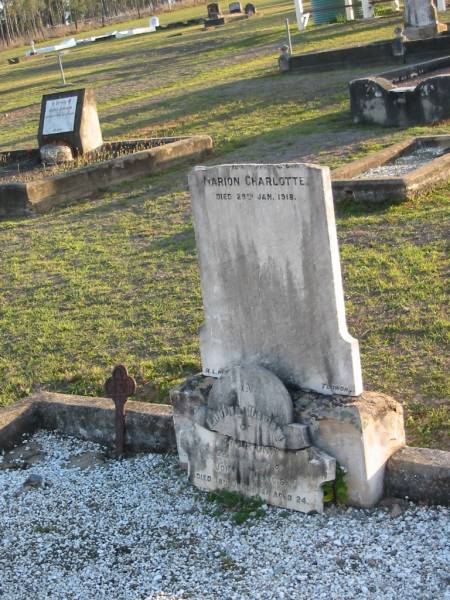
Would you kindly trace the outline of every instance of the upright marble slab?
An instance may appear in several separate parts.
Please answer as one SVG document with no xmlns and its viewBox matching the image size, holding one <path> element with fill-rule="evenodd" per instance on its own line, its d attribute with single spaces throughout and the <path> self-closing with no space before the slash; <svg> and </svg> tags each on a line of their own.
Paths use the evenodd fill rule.
<svg viewBox="0 0 450 600">
<path fill-rule="evenodd" d="M 225 368 L 239 364 L 253 364 L 263 366 L 276 374 L 285 383 L 326 394 L 358 395 L 363 392 L 358 343 L 347 331 L 329 168 L 306 164 L 246 164 L 194 168 L 189 179 L 199 260 L 205 320 L 200 333 L 200 340 L 203 374 L 217 377 Z"/>
</svg>

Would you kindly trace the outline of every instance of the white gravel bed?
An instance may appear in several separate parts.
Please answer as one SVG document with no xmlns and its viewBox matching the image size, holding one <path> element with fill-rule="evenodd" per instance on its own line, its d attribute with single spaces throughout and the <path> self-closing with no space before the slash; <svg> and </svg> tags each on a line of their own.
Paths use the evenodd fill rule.
<svg viewBox="0 0 450 600">
<path fill-rule="evenodd" d="M 353 599 L 434 600 L 449 598 L 449 509 L 410 506 L 396 518 L 386 509 L 364 510 L 345 508 L 327 510 L 323 515 L 307 515 L 269 507 L 262 519 L 238 527 L 225 511 L 219 518 L 211 513 L 215 509 L 202 493 L 193 488 L 177 465 L 177 457 L 148 454 L 118 462 L 110 461 L 85 469 L 69 467 L 68 459 L 75 454 L 101 450 L 97 445 L 41 432 L 32 438 L 45 450 L 45 457 L 26 470 L 0 469 L 0 600 L 53 600 L 260 599 L 349 600 Z M 45 485 L 26 488 L 23 484 L 31 474 L 40 475 Z"/>
<path fill-rule="evenodd" d="M 439 147 L 424 147 L 417 149 L 409 154 L 400 157 L 387 164 L 372 168 L 354 178 L 357 179 L 363 179 L 381 177 L 399 177 L 408 173 L 422 166 L 428 162 L 446 153 L 446 149 Z"/>
</svg>

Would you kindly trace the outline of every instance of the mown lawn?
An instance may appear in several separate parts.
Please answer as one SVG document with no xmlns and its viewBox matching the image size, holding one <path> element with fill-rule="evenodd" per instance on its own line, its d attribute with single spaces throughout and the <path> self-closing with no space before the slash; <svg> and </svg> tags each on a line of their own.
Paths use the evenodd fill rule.
<svg viewBox="0 0 450 600">
<path fill-rule="evenodd" d="M 83 394 L 101 394 L 104 381 L 114 363 L 123 361 L 137 378 L 143 399 L 165 400 L 169 387 L 200 368 L 197 331 L 202 319 L 202 307 L 185 167 L 117 187 L 113 191 L 41 217 L 0 222 L 0 404 L 6 404 L 39 388 Z M 216 143 L 213 162 L 306 160 L 334 166 L 415 133 L 450 133 L 449 122 L 432 127 L 393 129 L 353 125 L 348 110 L 347 81 L 369 71 L 365 68 L 279 75 L 276 68 L 277 49 L 284 41 L 284 16 L 294 20 L 291 2 L 261 2 L 259 17 L 206 32 L 197 27 L 136 38 L 72 50 L 64 59 L 67 78 L 74 87 L 94 86 L 105 139 L 133 138 L 157 134 L 208 133 Z M 360 339 L 365 386 L 391 394 L 406 405 L 409 443 L 447 448 L 449 380 L 446 358 L 448 343 L 447 301 L 449 185 L 444 185 L 407 203 L 374 208 L 349 205 L 336 208 L 350 332 Z M 0 149 L 35 146 L 41 94 L 59 89 L 59 75 L 54 57 L 9 67 L 4 61 L 18 50 L 0 53 Z M 397 17 L 370 22 L 313 27 L 301 35 L 292 28 L 294 48 L 300 52 L 391 37 Z M 161 15 L 161 23 L 204 13 L 204 6 Z"/>
</svg>

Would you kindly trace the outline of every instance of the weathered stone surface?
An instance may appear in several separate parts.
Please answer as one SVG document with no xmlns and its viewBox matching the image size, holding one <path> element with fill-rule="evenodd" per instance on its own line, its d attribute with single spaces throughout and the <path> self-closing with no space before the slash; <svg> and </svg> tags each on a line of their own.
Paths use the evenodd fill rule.
<svg viewBox="0 0 450 600">
<path fill-rule="evenodd" d="M 44 95 L 42 99 L 40 121 L 38 133 L 38 139 L 39 147 L 52 143 L 66 144 L 76 153 L 83 154 L 99 148 L 103 143 L 101 130 L 93 89 L 79 89 Z"/>
<path fill-rule="evenodd" d="M 208 399 L 208 405 L 206 413 L 206 425 L 210 429 L 239 441 L 283 449 L 300 449 L 310 445 L 306 426 L 293 424 L 293 406 L 291 397 L 282 382 L 268 370 L 254 365 L 248 366 L 237 366 L 225 371 L 212 387 Z"/>
<path fill-rule="evenodd" d="M 266 369 L 253 365 L 245 365 L 227 369 L 212 387 L 208 397 L 208 409 L 214 411 L 227 406 L 236 406 L 242 409 L 258 407 L 259 412 L 275 420 L 281 425 L 290 423 L 293 419 L 293 409 L 292 400 L 287 390 L 279 378 Z"/>
<path fill-rule="evenodd" d="M 73 161 L 73 155 L 72 151 L 70 147 L 64 144 L 50 143 L 51 144 L 46 144 L 40 148 L 41 161 L 47 164 L 53 165 Z"/>
<path fill-rule="evenodd" d="M 450 505 L 450 452 L 426 448 L 405 447 L 394 454 L 387 463 L 386 480 L 386 492 L 392 495 L 409 498 L 410 500 L 426 502 L 430 504 Z"/>
<path fill-rule="evenodd" d="M 374 505 L 383 497 L 385 468 L 388 460 L 394 453 L 405 445 L 405 436 L 403 418 L 403 410 L 400 404 L 390 397 L 383 394 L 364 392 L 359 398 L 326 397 L 313 394 L 299 393 L 295 403 L 296 417 L 308 424 L 312 443 L 334 457 L 347 471 L 346 479 L 350 504 L 369 507 Z"/>
<path fill-rule="evenodd" d="M 408 39 L 418 39 L 427 37 L 431 37 L 438 32 L 438 18 L 436 8 L 431 0 L 405 0 L 404 21 L 405 28 L 404 33 Z"/>
<path fill-rule="evenodd" d="M 362 388 L 358 343 L 347 332 L 329 169 L 303 163 L 278 165 L 224 165 L 210 168 L 197 167 L 191 172 L 190 181 L 205 314 L 205 320 L 200 336 L 203 374 L 217 376 L 224 368 L 239 364 L 257 364 L 268 368 L 285 382 L 325 394 L 360 395 Z"/>
<path fill-rule="evenodd" d="M 405 27 L 420 27 L 437 23 L 437 13 L 436 8 L 431 0 L 405 0 L 405 4 L 404 21 Z"/>
<path fill-rule="evenodd" d="M 170 391 L 170 399 L 173 409 L 173 418 L 178 452 L 181 468 L 188 469 L 188 456 L 180 442 L 182 431 L 189 430 L 193 427 L 193 423 L 196 422 L 203 426 L 206 426 L 206 419 L 207 399 L 215 379 L 198 375 L 187 380 L 179 386 Z"/>
<path fill-rule="evenodd" d="M 323 512 L 323 493 L 320 485 L 335 478 L 335 460 L 329 456 L 315 448 L 287 452 L 273 448 L 239 442 L 195 424 L 190 432 L 185 430 L 182 434 L 180 442 L 188 458 L 188 476 L 191 482 L 201 489 L 206 490 L 225 489 L 231 491 L 237 491 L 248 496 L 259 496 L 269 504 L 305 512 Z"/>
<path fill-rule="evenodd" d="M 323 493 L 320 486 L 323 482 L 335 478 L 335 460 L 316 449 L 310 448 L 309 434 L 306 425 L 293 422 L 293 406 L 291 397 L 281 381 L 273 374 L 261 367 L 245 365 L 227 368 L 211 388 L 207 383 L 202 390 L 200 381 L 196 380 L 184 390 L 179 389 L 172 392 L 177 443 L 182 466 L 187 467 L 190 480 L 201 489 L 238 491 L 248 496 L 259 496 L 269 503 L 306 512 L 323 509 Z"/>
</svg>

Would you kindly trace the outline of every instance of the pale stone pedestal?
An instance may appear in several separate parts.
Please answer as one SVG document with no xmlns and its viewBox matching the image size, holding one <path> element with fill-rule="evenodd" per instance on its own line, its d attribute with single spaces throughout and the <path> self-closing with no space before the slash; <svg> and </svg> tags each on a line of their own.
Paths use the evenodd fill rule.
<svg viewBox="0 0 450 600">
<path fill-rule="evenodd" d="M 435 22 L 437 23 L 430 24 L 426 26 L 414 27 L 405 27 L 403 33 L 407 40 L 412 41 L 421 39 L 425 39 L 429 38 L 434 37 L 440 33 L 446 32 L 448 28 L 447 24 L 443 23 Z"/>
<path fill-rule="evenodd" d="M 326 396 L 315 393 L 298 392 L 292 394 L 294 405 L 294 422 L 308 424 L 311 444 L 337 460 L 347 471 L 346 480 L 348 488 L 348 503 L 355 506 L 369 507 L 376 505 L 383 496 L 385 470 L 388 459 L 398 450 L 405 446 L 405 436 L 403 420 L 403 409 L 399 403 L 387 395 L 371 392 L 365 392 L 358 397 L 336 396 Z M 199 419 L 199 415 L 207 406 L 210 390 L 216 379 L 197 375 L 171 391 L 171 400 L 174 411 L 174 420 L 180 463 L 183 468 L 188 469 L 187 446 L 182 441 L 182 432 L 191 429 Z"/>
<path fill-rule="evenodd" d="M 366 507 L 375 506 L 383 496 L 385 468 L 388 460 L 395 452 L 405 446 L 405 437 L 402 406 L 392 398 L 384 394 L 372 392 L 365 392 L 357 397 L 334 396 L 330 397 L 311 393 L 298 393 L 294 401 L 296 419 L 308 424 L 312 443 L 335 458 L 347 471 L 346 480 L 348 488 L 348 502 L 352 505 Z"/>
</svg>

